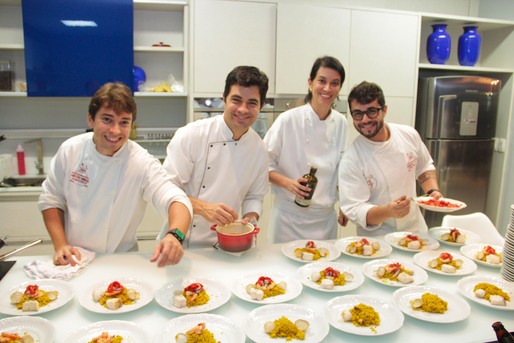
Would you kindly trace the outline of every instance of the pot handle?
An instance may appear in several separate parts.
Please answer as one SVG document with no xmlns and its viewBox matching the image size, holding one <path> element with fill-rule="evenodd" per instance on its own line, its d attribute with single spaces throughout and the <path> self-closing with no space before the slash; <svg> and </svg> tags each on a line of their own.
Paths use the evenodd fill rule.
<svg viewBox="0 0 514 343">
<path fill-rule="evenodd" d="M 210 228 L 210 230 L 215 231 L 216 231 L 217 225 L 218 224 L 213 224 Z"/>
<path fill-rule="evenodd" d="M 252 234 L 256 235 L 260 232 L 260 228 L 258 227 L 254 227 L 254 231 L 253 229 Z"/>
</svg>

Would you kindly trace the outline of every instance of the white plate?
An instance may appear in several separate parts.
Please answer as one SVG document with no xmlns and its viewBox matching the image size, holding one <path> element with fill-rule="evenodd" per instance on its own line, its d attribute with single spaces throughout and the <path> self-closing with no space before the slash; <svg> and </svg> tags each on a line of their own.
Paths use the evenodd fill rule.
<svg viewBox="0 0 514 343">
<path fill-rule="evenodd" d="M 104 321 L 88 324 L 71 333 L 63 342 L 84 343 L 88 343 L 94 338 L 102 334 L 102 332 L 108 332 L 109 335 L 118 335 L 123 337 L 123 343 L 134 343 L 149 342 L 149 337 L 141 328 L 132 322 L 116 320 Z"/>
<path fill-rule="evenodd" d="M 359 269 L 348 266 L 347 264 L 332 262 L 316 262 L 314 263 L 307 264 L 297 269 L 297 278 L 306 286 L 319 291 L 328 292 L 344 292 L 356 289 L 364 283 L 364 277 Z M 349 282 L 346 282 L 344 286 L 337 285 L 332 289 L 321 288 L 321 285 L 311 280 L 312 273 L 321 271 L 329 267 L 331 267 L 340 272 L 347 272 L 353 275 L 353 280 Z"/>
<path fill-rule="evenodd" d="M 488 276 L 471 276 L 465 277 L 458 281 L 457 286 L 460 292 L 468 299 L 484 306 L 499 310 L 510 311 L 514 311 L 514 283 L 506 281 L 500 278 Z M 489 283 L 495 285 L 500 288 L 505 292 L 511 297 L 510 301 L 506 302 L 506 306 L 499 306 L 491 304 L 488 300 L 477 298 L 474 293 L 474 289 L 475 285 L 482 282 Z"/>
<path fill-rule="evenodd" d="M 456 273 L 447 273 L 428 266 L 428 262 L 438 257 L 442 253 L 448 251 L 437 250 L 433 251 L 420 252 L 414 255 L 413 258 L 414 263 L 426 270 L 437 274 L 451 276 L 461 276 L 470 274 L 476 271 L 477 265 L 471 260 L 459 254 L 452 252 L 450 252 L 454 259 L 461 259 L 463 262 L 462 266 L 456 270 Z"/>
<path fill-rule="evenodd" d="M 471 311 L 469 304 L 463 299 L 457 295 L 451 293 L 439 288 L 422 286 L 413 286 L 399 289 L 393 293 L 393 300 L 403 313 L 412 317 L 425 321 L 437 323 L 451 323 L 460 321 L 465 319 L 470 315 Z M 435 294 L 448 303 L 448 310 L 444 313 L 430 313 L 422 311 L 417 311 L 413 310 L 409 302 L 414 299 L 421 298 L 423 294 L 428 292 L 434 294 Z"/>
<path fill-rule="evenodd" d="M 435 227 L 428 230 L 429 234 L 440 242 L 448 245 L 455 246 L 462 246 L 468 244 L 479 243 L 483 240 L 475 233 L 468 230 L 463 229 L 454 227 Z M 449 233 L 451 228 L 455 228 L 458 230 L 464 235 L 466 236 L 466 240 L 464 244 L 451 242 L 447 241 L 441 239 L 441 235 L 445 233 Z"/>
<path fill-rule="evenodd" d="M 390 259 L 381 259 L 377 260 L 374 260 L 367 262 L 363 265 L 363 271 L 364 275 L 375 282 L 389 286 L 397 287 L 401 287 L 417 285 L 421 284 L 427 281 L 428 275 L 423 269 L 411 263 L 398 260 Z M 379 267 L 388 265 L 388 264 L 400 262 L 405 268 L 414 272 L 412 276 L 414 280 L 412 283 L 406 284 L 401 283 L 397 281 L 390 280 L 386 278 L 380 278 L 376 275 L 376 271 Z"/>
<path fill-rule="evenodd" d="M 306 244 L 309 240 L 298 240 L 283 244 L 281 249 L 282 253 L 287 257 L 299 262 L 308 263 L 322 261 L 332 261 L 336 259 L 340 256 L 340 250 L 335 246 L 333 244 L 322 241 L 317 240 L 313 240 L 317 248 L 321 248 L 322 247 L 328 249 L 329 253 L 327 257 L 321 257 L 315 261 L 301 260 L 303 259 L 297 258 L 294 254 L 294 250 L 298 248 L 304 248 Z"/>
<path fill-rule="evenodd" d="M 69 283 L 65 281 L 53 279 L 41 279 L 30 281 L 11 287 L 5 292 L 0 295 L 0 312 L 9 315 L 21 315 L 25 316 L 42 314 L 56 309 L 63 306 L 73 298 L 73 291 Z M 10 303 L 10 295 L 16 291 L 24 292 L 28 285 L 38 285 L 42 290 L 49 291 L 58 291 L 59 293 L 57 299 L 39 308 L 39 311 L 23 311 L 19 309 L 14 305 Z"/>
<path fill-rule="evenodd" d="M 286 302 L 299 296 L 302 291 L 302 285 L 298 279 L 290 277 L 280 273 L 274 273 L 259 272 L 246 275 L 240 279 L 236 280 L 233 284 L 232 289 L 233 294 L 243 300 L 254 303 L 261 304 L 272 304 Z M 265 298 L 261 300 L 253 300 L 246 291 L 246 286 L 249 284 L 255 284 L 261 276 L 269 277 L 277 284 L 282 281 L 286 282 L 287 286 L 285 294 Z"/>
<path fill-rule="evenodd" d="M 230 290 L 223 284 L 215 280 L 200 278 L 184 278 L 186 279 L 176 280 L 164 286 L 156 292 L 155 297 L 156 302 L 165 309 L 178 313 L 186 313 L 186 314 L 207 312 L 217 308 L 228 302 L 231 296 Z M 180 308 L 173 306 L 173 298 L 175 294 L 175 291 L 181 291 L 192 283 L 201 283 L 204 287 L 205 291 L 209 295 L 210 299 L 206 304 L 198 306 L 186 307 Z"/>
<path fill-rule="evenodd" d="M 392 303 L 377 297 L 361 295 L 347 295 L 334 298 L 327 303 L 326 310 L 326 316 L 330 324 L 335 328 L 344 332 L 365 336 L 375 336 L 382 335 L 393 332 L 401 328 L 404 321 L 404 317 L 401 311 Z M 348 310 L 361 303 L 373 307 L 380 317 L 380 325 L 375 327 L 376 333 L 369 327 L 359 327 L 350 322 L 344 322 L 342 318 L 342 312 Z"/>
<path fill-rule="evenodd" d="M 153 343 L 176 343 L 175 336 L 179 333 L 184 333 L 195 326 L 198 323 L 202 322 L 206 323 L 206 328 L 212 333 L 217 342 L 228 343 L 240 343 L 245 341 L 244 331 L 228 318 L 218 315 L 204 313 L 202 314 L 188 314 L 173 319 L 169 321 L 161 332 L 155 336 Z"/>
<path fill-rule="evenodd" d="M 440 245 L 439 242 L 427 234 L 426 233 L 408 232 L 404 231 L 402 232 L 393 232 L 385 235 L 384 240 L 395 248 L 405 251 L 412 252 L 416 252 L 432 250 L 438 249 Z M 428 240 L 428 244 L 422 246 L 421 249 L 410 249 L 399 244 L 399 241 L 407 235 L 413 235 L 419 237 L 419 238 Z"/>
<path fill-rule="evenodd" d="M 496 264 L 490 263 L 476 258 L 476 254 L 482 250 L 486 246 L 490 246 L 495 249 L 496 253 L 501 255 L 503 261 L 503 247 L 495 245 L 478 243 L 471 244 L 465 245 L 460 248 L 461 253 L 467 257 L 480 264 L 487 266 L 500 268 L 502 265 L 502 263 Z"/>
<path fill-rule="evenodd" d="M 98 282 L 88 287 L 84 293 L 79 298 L 79 303 L 86 309 L 92 312 L 106 314 L 116 314 L 130 312 L 138 309 L 146 305 L 153 299 L 154 289 L 152 285 L 144 281 L 130 278 L 114 278 L 109 280 Z M 122 286 L 133 289 L 140 293 L 140 298 L 132 304 L 126 305 L 122 305 L 119 309 L 113 310 L 109 309 L 98 302 L 95 302 L 92 297 L 93 291 L 98 289 L 105 290 L 107 289 L 108 285 L 115 281 L 120 282 Z"/>
<path fill-rule="evenodd" d="M 354 257 L 367 259 L 382 258 L 391 254 L 392 248 L 389 244 L 382 240 L 374 238 L 369 237 L 357 236 L 349 237 L 340 239 L 335 242 L 335 245 L 340 249 L 343 254 Z M 351 254 L 346 251 L 346 247 L 351 243 L 361 240 L 362 238 L 366 238 L 370 243 L 377 242 L 380 244 L 380 249 L 374 254 L 370 256 L 366 256 L 355 254 Z"/>
<path fill-rule="evenodd" d="M 463 202 L 458 200 L 447 198 L 440 198 L 439 200 L 445 201 L 460 206 L 458 207 L 451 207 L 453 208 L 446 207 L 432 206 L 421 203 L 419 202 L 422 201 L 427 201 L 432 199 L 431 197 L 421 196 L 422 197 L 418 197 L 414 198 L 415 203 L 419 206 L 427 210 L 438 212 L 443 212 L 447 213 L 452 212 L 463 209 L 464 208 L 468 206 Z"/>
<path fill-rule="evenodd" d="M 56 330 L 50 321 L 40 317 L 18 316 L 6 318 L 0 320 L 0 332 L 18 333 L 21 336 L 27 334 L 33 337 L 35 342 L 46 343 L 51 343 L 55 340 Z"/>
<path fill-rule="evenodd" d="M 292 304 L 274 304 L 259 307 L 251 311 L 247 318 L 245 330 L 246 335 L 255 342 L 262 343 L 269 343 L 286 342 L 286 338 L 272 338 L 264 332 L 264 323 L 272 321 L 284 316 L 293 322 L 299 319 L 303 319 L 308 321 L 310 325 L 305 334 L 305 339 L 300 342 L 306 343 L 315 343 L 322 342 L 329 332 L 329 325 L 325 318 L 311 309 Z M 293 342 L 298 340 L 293 340 Z"/>
</svg>

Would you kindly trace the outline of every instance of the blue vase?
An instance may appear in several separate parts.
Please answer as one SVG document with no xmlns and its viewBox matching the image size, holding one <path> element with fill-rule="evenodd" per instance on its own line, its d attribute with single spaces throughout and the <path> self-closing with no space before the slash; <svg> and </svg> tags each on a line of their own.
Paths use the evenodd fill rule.
<svg viewBox="0 0 514 343">
<path fill-rule="evenodd" d="M 458 58 L 460 65 L 467 66 L 474 66 L 477 62 L 479 57 L 481 42 L 481 36 L 477 32 L 477 26 L 464 26 L 464 33 L 459 37 L 458 52 Z"/>
<path fill-rule="evenodd" d="M 429 62 L 433 64 L 444 64 L 448 60 L 450 56 L 451 44 L 451 39 L 450 35 L 446 31 L 446 24 L 432 24 L 433 32 L 429 36 L 427 42 L 427 57 Z"/>
</svg>

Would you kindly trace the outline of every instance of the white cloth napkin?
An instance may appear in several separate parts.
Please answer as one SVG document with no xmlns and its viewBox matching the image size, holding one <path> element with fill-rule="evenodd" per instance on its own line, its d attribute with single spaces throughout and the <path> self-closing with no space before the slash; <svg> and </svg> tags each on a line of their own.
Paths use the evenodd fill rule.
<svg viewBox="0 0 514 343">
<path fill-rule="evenodd" d="M 83 271 L 86 266 L 95 258 L 96 253 L 79 247 L 76 247 L 79 251 L 81 255 L 81 260 L 79 261 L 73 257 L 77 263 L 75 266 L 68 265 L 62 266 L 63 265 L 57 266 L 53 264 L 53 260 L 47 261 L 35 260 L 26 264 L 24 268 L 25 273 L 30 277 L 33 277 L 39 279 L 55 279 L 68 280 L 74 277 Z"/>
</svg>

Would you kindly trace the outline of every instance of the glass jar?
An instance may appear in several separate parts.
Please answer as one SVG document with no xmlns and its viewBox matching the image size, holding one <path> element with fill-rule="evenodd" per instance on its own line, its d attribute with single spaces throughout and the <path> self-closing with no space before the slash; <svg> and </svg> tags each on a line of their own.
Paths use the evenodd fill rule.
<svg viewBox="0 0 514 343">
<path fill-rule="evenodd" d="M 0 60 L 0 91 L 12 91 L 13 89 L 13 74 L 11 62 L 8 60 Z"/>
</svg>

